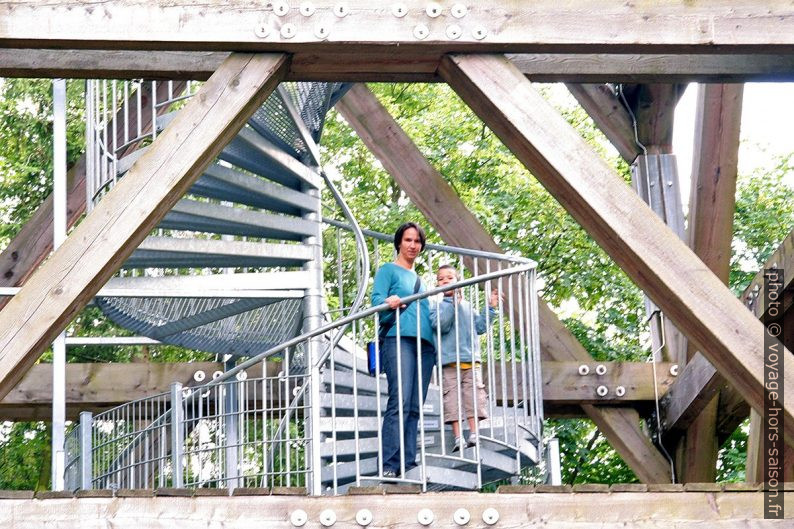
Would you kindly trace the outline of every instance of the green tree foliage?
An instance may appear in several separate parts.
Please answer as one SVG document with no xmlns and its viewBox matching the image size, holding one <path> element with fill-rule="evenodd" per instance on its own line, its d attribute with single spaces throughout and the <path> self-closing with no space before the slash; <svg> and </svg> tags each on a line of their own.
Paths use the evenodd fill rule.
<svg viewBox="0 0 794 529">
<path fill-rule="evenodd" d="M 0 79 L 0 249 L 5 247 L 52 189 L 52 154 L 53 150 L 52 131 L 52 84 L 51 80 Z M 83 103 L 84 81 L 74 80 L 67 82 L 67 164 L 71 166 L 79 157 L 83 149 L 84 139 L 84 107 Z"/>
</svg>

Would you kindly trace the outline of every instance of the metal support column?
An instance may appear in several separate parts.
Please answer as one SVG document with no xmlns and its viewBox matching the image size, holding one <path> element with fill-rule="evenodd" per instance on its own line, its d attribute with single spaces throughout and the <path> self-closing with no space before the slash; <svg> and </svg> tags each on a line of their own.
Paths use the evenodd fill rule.
<svg viewBox="0 0 794 529">
<path fill-rule="evenodd" d="M 231 491 L 242 485 L 240 477 L 239 460 L 238 454 L 240 449 L 239 414 L 239 387 L 241 383 L 233 379 L 221 385 L 224 400 L 223 407 L 223 418 L 226 437 L 225 461 L 224 470 L 227 489 Z M 224 367 L 225 372 L 234 367 L 234 361 L 226 360 Z"/>
<path fill-rule="evenodd" d="M 183 478 L 182 457 L 184 445 L 184 412 L 182 386 L 180 382 L 175 382 L 170 386 L 171 414 L 171 420 L 170 424 L 171 434 L 172 485 L 173 488 L 182 488 L 184 484 Z"/>
<path fill-rule="evenodd" d="M 672 154 L 651 154 L 638 156 L 632 166 L 632 184 L 638 194 L 665 223 L 684 241 L 686 236 L 677 168 L 676 157 Z M 655 359 L 685 364 L 685 344 L 682 334 L 669 321 L 662 318 L 658 307 L 646 296 L 646 312 L 650 320 L 653 351 L 661 351 L 662 357 Z M 679 358 L 683 354 L 684 358 Z"/>
<path fill-rule="evenodd" d="M 306 365 L 310 375 L 307 407 L 309 411 L 305 426 L 306 435 L 310 440 L 307 446 L 308 453 L 306 459 L 309 470 L 307 484 L 309 495 L 322 495 L 321 481 L 320 436 L 320 367 L 317 362 L 322 352 L 322 340 L 318 337 L 310 340 L 306 356 Z M 308 332 L 322 325 L 322 287 L 323 283 L 322 266 L 323 259 L 322 244 L 320 191 L 315 189 L 304 191 L 315 199 L 316 210 L 303 217 L 316 222 L 316 235 L 304 239 L 303 244 L 312 248 L 313 259 L 304 266 L 304 270 L 311 271 L 312 283 L 306 290 L 303 306 L 303 332 Z"/>
<path fill-rule="evenodd" d="M 66 84 L 64 79 L 55 79 L 53 83 L 53 168 L 54 172 L 53 193 L 53 225 L 54 229 L 53 248 L 55 249 L 66 239 L 66 89 Z M 65 365 L 66 361 L 65 332 L 61 332 L 53 343 L 52 416 L 51 462 L 52 480 L 52 489 L 59 491 L 64 489 L 65 455 Z"/>
<path fill-rule="evenodd" d="M 92 441 L 92 428 L 93 416 L 91 412 L 81 412 L 79 418 L 79 448 L 80 452 L 79 475 L 80 490 L 88 490 L 93 488 L 92 477 L 93 450 Z"/>
</svg>

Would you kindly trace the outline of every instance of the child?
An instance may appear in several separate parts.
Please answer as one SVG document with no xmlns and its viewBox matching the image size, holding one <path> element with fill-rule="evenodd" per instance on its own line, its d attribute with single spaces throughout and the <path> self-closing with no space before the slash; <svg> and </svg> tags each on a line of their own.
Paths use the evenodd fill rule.
<svg viewBox="0 0 794 529">
<path fill-rule="evenodd" d="M 430 313 L 431 326 L 436 332 L 437 348 L 441 355 L 444 419 L 445 423 L 451 423 L 455 441 L 455 451 L 463 447 L 470 447 L 477 443 L 477 419 L 487 419 L 487 395 L 482 379 L 479 351 L 479 339 L 472 335 L 472 317 L 474 325 L 474 331 L 479 336 L 487 331 L 485 307 L 480 315 L 472 315 L 472 305 L 464 300 L 457 290 L 453 289 L 444 293 L 444 298 L 432 307 Z M 437 274 L 438 287 L 458 282 L 458 273 L 453 266 L 446 264 L 439 267 Z M 489 298 L 488 321 L 492 323 L 496 317 L 496 310 L 499 300 L 498 292 L 494 289 Z M 470 433 L 466 445 L 462 436 L 459 408 L 460 403 L 463 408 L 463 414 L 468 420 Z M 474 402 L 474 385 L 476 385 L 476 418 Z M 460 381 L 458 377 L 458 366 L 460 370 Z M 457 333 L 455 331 L 457 318 Z"/>
</svg>

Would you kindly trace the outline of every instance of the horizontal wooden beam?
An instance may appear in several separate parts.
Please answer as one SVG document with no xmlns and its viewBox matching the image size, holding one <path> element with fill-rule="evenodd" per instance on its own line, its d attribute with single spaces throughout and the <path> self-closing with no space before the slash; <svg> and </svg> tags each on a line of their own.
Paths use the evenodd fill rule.
<svg viewBox="0 0 794 529">
<path fill-rule="evenodd" d="M 41 353 L 107 281 L 180 198 L 211 161 L 233 137 L 283 78 L 286 56 L 277 54 L 232 54 L 194 97 L 190 99 L 171 124 L 127 173 L 25 284 L 20 292 L 0 312 L 0 397 L 5 396 L 35 362 Z"/>
<path fill-rule="evenodd" d="M 194 375 L 200 371 L 208 381 L 213 373 L 223 369 L 222 364 L 213 362 L 192 363 L 67 363 L 66 368 L 66 395 L 67 417 L 75 420 L 81 411 L 97 412 L 132 401 L 168 392 L 171 383 L 179 382 L 185 385 L 197 385 Z M 578 373 L 580 362 L 565 362 L 545 361 L 542 365 L 544 409 L 554 415 L 560 410 L 586 402 L 605 405 L 632 406 L 649 404 L 654 399 L 652 365 L 647 363 L 621 362 L 603 362 L 608 372 L 600 376 L 595 374 L 596 362 L 585 363 L 591 371 L 585 377 Z M 51 392 L 52 364 L 37 364 L 30 369 L 20 382 L 0 403 L 0 420 L 51 420 Z M 669 373 L 669 365 L 659 364 L 657 368 L 659 394 L 663 396 L 673 379 Z M 267 362 L 267 376 L 275 376 L 282 367 L 279 362 Z M 262 369 L 260 364 L 247 370 L 248 379 L 261 378 Z M 596 396 L 596 388 L 601 385 L 607 386 L 609 393 L 603 397 Z M 566 416 L 585 416 L 580 410 L 565 412 Z M 625 388 L 625 394 L 620 397 L 615 394 L 618 386 Z M 501 384 L 493 396 L 499 400 L 501 393 Z M 507 388 L 513 388 L 509 379 Z"/>
<path fill-rule="evenodd" d="M 536 92 L 517 69 L 503 57 L 476 55 L 446 57 L 440 72 L 454 89 L 490 127 L 565 208 L 706 356 L 755 409 L 764 410 L 764 374 L 763 327 L 719 280 L 669 228 L 633 193 L 619 176 L 599 158 L 572 127 Z M 782 404 L 786 435 L 794 439 L 794 395 L 785 394 Z M 794 366 L 784 365 L 780 375 L 782 384 L 794 387 Z"/>
<path fill-rule="evenodd" d="M 509 54 L 508 58 L 533 82 L 599 83 L 648 83 L 794 81 L 794 54 L 640 54 L 536 53 L 532 54 Z M 0 77 L 45 78 L 133 79 L 206 80 L 229 54 L 223 51 L 109 50 L 0 49 Z M 380 54 L 357 54 L 344 56 L 344 61 L 337 54 L 302 52 L 293 56 L 286 79 L 298 81 L 436 82 L 441 80 L 436 73 L 442 53 L 418 53 L 387 57 Z"/>
<path fill-rule="evenodd" d="M 198 372 L 204 375 L 203 380 L 208 381 L 216 371 L 223 371 L 223 364 L 214 362 L 170 363 L 147 363 L 66 363 L 66 411 L 68 419 L 75 420 L 81 411 L 101 412 L 109 408 L 147 397 L 167 393 L 172 382 L 180 382 L 187 387 L 199 384 L 194 377 Z M 51 421 L 52 379 L 52 364 L 37 364 L 30 369 L 16 387 L 0 401 L 0 420 L 38 420 Z M 261 364 L 247 370 L 248 378 L 262 378 Z M 279 363 L 267 363 L 268 376 L 275 376 L 281 368 Z"/>
<path fill-rule="evenodd" d="M 155 497 L 133 494 L 101 495 L 72 498 L 62 492 L 58 499 L 32 498 L 32 493 L 11 491 L 17 499 L 0 499 L 0 525 L 6 529 L 20 529 L 42 525 L 42 520 L 57 520 L 64 527 L 131 529 L 153 529 L 165 526 L 205 529 L 216 526 L 216 519 L 234 520 L 232 526 L 240 528 L 294 529 L 290 516 L 300 509 L 307 517 L 306 527 L 321 527 L 321 513 L 329 510 L 335 517 L 334 529 L 360 529 L 356 519 L 361 509 L 367 508 L 373 516 L 373 527 L 421 527 L 417 521 L 421 509 L 430 511 L 434 520 L 431 527 L 457 527 L 452 514 L 464 506 L 471 518 L 468 527 L 528 527 L 543 526 L 549 529 L 589 529 L 611 527 L 630 529 L 701 529 L 705 527 L 724 529 L 743 529 L 749 527 L 785 528 L 791 525 L 783 519 L 766 520 L 764 516 L 764 494 L 739 484 L 729 484 L 740 491 L 722 491 L 722 486 L 713 484 L 685 489 L 681 486 L 666 486 L 667 492 L 646 492 L 644 485 L 578 486 L 553 488 L 523 486 L 501 487 L 498 493 L 459 492 L 452 494 L 422 494 L 407 487 L 392 488 L 390 494 L 377 487 L 358 488 L 347 495 L 311 497 L 299 490 L 280 489 L 278 494 L 263 490 L 262 494 L 220 495 L 205 493 L 191 497 L 189 491 L 166 489 Z M 794 494 L 787 484 L 779 499 L 781 504 L 792 505 Z M 483 522 L 487 508 L 495 512 L 498 521 Z"/>
<path fill-rule="evenodd" d="M 17 0 L 0 4 L 0 47 L 26 48 L 143 49 L 334 53 L 377 53 L 396 61 L 407 54 L 442 53 L 669 53 L 788 53 L 794 50 L 794 8 L 788 0 L 734 0 L 712 0 L 627 3 L 621 0 L 591 0 L 587 3 L 553 0 L 534 0 L 530 6 L 511 0 L 465 3 L 460 11 L 444 2 L 437 12 L 428 12 L 428 3 L 423 0 L 409 0 L 400 4 L 405 10 L 395 14 L 394 7 L 379 0 L 360 0 L 343 3 L 332 0 L 313 1 L 314 12 L 308 17 L 300 12 L 296 3 L 231 0 L 211 2 L 175 2 L 171 0 L 106 1 L 98 5 L 92 0 L 53 3 L 36 0 Z"/>
</svg>

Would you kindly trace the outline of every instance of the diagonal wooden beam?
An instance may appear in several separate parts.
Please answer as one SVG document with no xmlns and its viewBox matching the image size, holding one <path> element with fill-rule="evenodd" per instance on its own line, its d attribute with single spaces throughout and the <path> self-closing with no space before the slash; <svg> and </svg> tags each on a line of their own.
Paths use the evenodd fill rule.
<svg viewBox="0 0 794 529">
<path fill-rule="evenodd" d="M 186 191 L 201 172 L 233 137 L 256 108 L 260 106 L 282 78 L 286 69 L 286 56 L 279 54 L 233 54 L 187 104 L 153 145 L 29 280 L 0 313 L 0 398 L 12 389 L 51 341 L 95 294 Z"/>
<path fill-rule="evenodd" d="M 751 315 L 720 281 L 625 184 L 620 177 L 595 154 L 572 127 L 536 92 L 518 69 L 502 56 L 460 55 L 444 58 L 440 72 L 444 78 L 490 127 L 565 208 L 673 321 L 741 393 L 754 409 L 764 410 L 764 374 L 763 325 Z M 794 396 L 788 392 L 781 403 L 786 435 L 794 439 Z M 781 383 L 794 388 L 794 366 L 786 365 L 781 374 Z"/>
<path fill-rule="evenodd" d="M 53 244 L 53 202 L 52 195 L 48 195 L 19 232 L 0 254 L 0 287 L 13 287 L 22 285 L 51 252 Z M 84 213 L 86 196 L 85 181 L 85 154 L 67 172 L 67 227 L 71 228 Z M 138 121 L 137 93 L 133 93 L 127 101 L 121 105 L 115 117 L 116 143 L 123 144 L 125 132 L 123 122 L 126 113 L 129 128 L 135 127 Z M 149 108 L 152 96 L 150 83 L 143 83 L 140 88 L 141 109 Z M 167 97 L 169 89 L 168 83 L 158 83 L 154 100 L 161 101 Z M 151 127 L 152 112 L 143 112 L 140 118 L 141 129 L 145 132 Z M 179 80 L 171 85 L 170 90 L 175 94 L 181 93 L 187 84 Z M 156 115 L 162 115 L 171 108 L 167 105 L 161 105 L 156 108 Z M 7 297 L 0 297 L 0 310 L 11 299 Z M 132 143 L 124 152 L 130 152 L 138 147 L 138 143 Z M 130 130 L 127 137 L 135 134 Z"/>
<path fill-rule="evenodd" d="M 583 84 L 567 83 L 566 86 L 582 107 L 590 116 L 598 127 L 618 151 L 622 158 L 631 164 L 642 152 L 635 140 L 635 135 L 631 117 L 609 85 L 603 84 Z"/>
<path fill-rule="evenodd" d="M 370 150 L 449 244 L 501 253 L 501 249 L 440 174 L 427 160 L 399 125 L 365 85 L 354 85 L 335 106 Z M 668 482 L 670 478 L 667 462 L 640 428 L 639 419 L 635 421 L 633 411 L 622 408 L 610 411 L 591 405 L 582 408 L 588 416 L 603 427 L 605 436 L 641 480 L 648 483 Z M 547 356 L 555 360 L 584 362 L 593 361 L 591 356 L 544 302 L 538 299 L 541 348 Z"/>
</svg>

